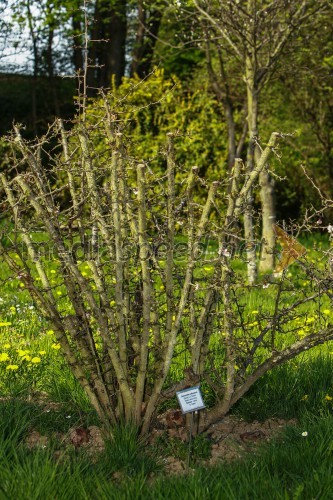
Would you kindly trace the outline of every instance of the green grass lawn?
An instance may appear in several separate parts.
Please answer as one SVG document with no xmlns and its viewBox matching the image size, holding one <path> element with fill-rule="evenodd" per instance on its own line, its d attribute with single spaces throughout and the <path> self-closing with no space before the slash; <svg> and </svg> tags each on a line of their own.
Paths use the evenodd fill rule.
<svg viewBox="0 0 333 500">
<path fill-rule="evenodd" d="M 261 498 L 283 499 L 306 498 L 330 499 L 333 485 L 332 445 L 333 415 L 323 407 L 316 415 L 308 410 L 301 415 L 297 426 L 287 428 L 282 436 L 260 447 L 253 453 L 231 463 L 225 463 L 208 469 L 197 466 L 189 475 L 169 476 L 163 472 L 163 453 L 153 448 L 148 449 L 143 443 L 138 441 L 131 428 L 118 428 L 113 439 L 108 442 L 105 451 L 93 460 L 82 451 L 68 448 L 60 459 L 56 452 L 59 448 L 54 441 L 43 447 L 29 451 L 23 442 L 32 427 L 45 433 L 55 429 L 66 431 L 73 423 L 65 420 L 66 404 L 63 409 L 62 418 L 54 412 L 49 415 L 48 423 L 36 405 L 14 399 L 0 402 L 0 478 L 0 499 L 31 499 L 48 498 L 67 499 L 152 498 L 220 499 Z M 81 413 L 81 422 L 87 417 Z"/>
<path fill-rule="evenodd" d="M 297 425 L 286 429 L 283 435 L 260 447 L 253 453 L 231 463 L 226 463 L 207 469 L 201 468 L 200 453 L 207 450 L 205 438 L 197 448 L 198 460 L 194 460 L 194 470 L 187 476 L 167 476 L 163 468 L 163 450 L 138 440 L 134 430 L 127 426 L 113 430 L 113 439 L 109 439 L 103 453 L 93 458 L 83 450 L 59 444 L 58 434 L 65 434 L 75 426 L 98 425 L 98 419 L 87 398 L 65 364 L 51 327 L 41 317 L 18 279 L 4 282 L 0 299 L 0 499 L 127 499 L 172 498 L 193 499 L 331 499 L 333 488 L 333 344 L 328 344 L 314 349 L 265 375 L 232 410 L 234 414 L 246 420 L 263 420 L 274 417 L 297 420 Z M 264 290 L 260 287 L 240 299 L 249 332 L 258 330 L 258 310 L 263 318 L 273 303 L 274 289 L 273 285 Z M 333 309 L 326 298 L 319 302 L 306 305 L 294 321 L 295 331 L 306 332 L 333 321 Z M 25 444 L 26 438 L 33 430 L 50 437 L 47 446 L 29 450 Z M 288 279 L 298 284 L 299 293 L 310 284 L 297 266 L 290 266 Z M 213 394 L 203 386 L 204 399 L 209 406 L 213 401 Z M 50 263 L 49 271 L 56 284 L 56 264 Z M 171 377 L 175 379 L 183 368 L 175 365 Z M 308 258 L 315 260 L 317 251 L 314 247 Z M 89 272 L 82 262 L 82 273 Z M 2 278 L 6 278 L 4 268 Z"/>
</svg>

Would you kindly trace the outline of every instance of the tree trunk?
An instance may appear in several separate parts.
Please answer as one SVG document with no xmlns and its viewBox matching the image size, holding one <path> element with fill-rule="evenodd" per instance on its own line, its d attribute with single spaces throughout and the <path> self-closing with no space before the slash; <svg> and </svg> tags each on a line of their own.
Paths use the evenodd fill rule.
<svg viewBox="0 0 333 500">
<path fill-rule="evenodd" d="M 266 169 L 260 175 L 259 179 L 260 187 L 260 192 L 262 211 L 262 244 L 259 268 L 260 272 L 266 272 L 274 270 L 274 265 L 275 233 L 273 228 L 276 218 L 274 192 L 274 183 Z"/>
<path fill-rule="evenodd" d="M 258 112 L 259 86 L 260 78 L 258 72 L 256 57 L 257 53 L 255 30 L 251 35 L 252 44 L 248 44 L 245 65 L 245 74 L 247 89 L 248 121 L 248 128 L 249 142 L 247 158 L 247 167 L 248 173 L 252 171 L 255 165 L 259 160 L 261 153 L 256 141 L 258 137 Z M 274 268 L 274 253 L 275 239 L 273 227 L 275 220 L 274 185 L 270 178 L 269 174 L 265 168 L 260 175 L 260 194 L 262 206 L 262 247 L 259 267 L 260 271 L 265 272 Z M 248 278 L 250 285 L 255 282 L 257 273 L 256 252 L 252 213 L 252 199 L 250 192 L 246 210 L 244 216 L 244 228 L 247 251 L 248 271 Z M 248 12 L 254 20 L 256 13 L 256 2 L 253 0 L 248 0 Z"/>
<path fill-rule="evenodd" d="M 28 25 L 31 38 L 32 42 L 33 52 L 33 73 L 31 90 L 31 94 L 32 110 L 31 109 L 32 117 L 32 126 L 35 137 L 38 133 L 37 126 L 37 89 L 38 83 L 39 61 L 39 55 L 37 34 L 36 34 L 33 15 L 32 15 L 30 2 L 28 1 L 26 6 L 27 8 Z"/>
<path fill-rule="evenodd" d="M 58 95 L 58 83 L 55 77 L 54 66 L 53 48 L 54 36 L 54 27 L 50 23 L 48 34 L 48 41 L 46 53 L 46 59 L 47 69 L 50 86 L 52 91 L 53 105 L 53 109 L 55 117 L 60 116 L 60 109 Z"/>
<path fill-rule="evenodd" d="M 73 36 L 74 40 L 73 41 L 73 47 L 72 60 L 74 65 L 75 73 L 78 74 L 83 70 L 84 63 L 83 58 L 82 35 L 81 37 L 82 29 L 81 21 L 73 15 L 72 20 Z"/>
<path fill-rule="evenodd" d="M 147 8 L 145 8 L 143 0 L 138 0 L 138 25 L 135 43 L 133 50 L 130 73 L 132 77 L 136 73 L 141 79 L 148 75 L 151 70 L 154 52 L 154 48 L 156 43 L 158 31 L 162 20 L 162 12 L 157 9 L 152 9 L 149 13 Z"/>
<path fill-rule="evenodd" d="M 100 45 L 99 58 L 100 72 L 99 87 L 110 87 L 113 76 L 114 78 L 116 87 L 120 85 L 125 72 L 125 62 L 126 43 L 127 27 L 126 4 L 126 0 L 117 0 L 112 2 L 110 7 L 110 1 L 104 0 L 100 0 L 99 7 L 101 34 L 101 39 L 104 40 Z"/>
<path fill-rule="evenodd" d="M 227 127 L 228 145 L 228 172 L 231 173 L 234 165 L 236 154 L 236 134 L 234 116 L 233 105 L 228 82 L 228 78 L 225 69 L 224 62 L 222 57 L 221 50 L 218 50 L 218 54 L 220 69 L 220 76 L 222 76 L 222 85 L 219 83 L 221 78 L 217 76 L 216 72 L 214 71 L 212 63 L 211 50 L 207 34 L 206 47 L 206 60 L 209 77 L 213 91 L 218 101 L 222 106 Z"/>
<path fill-rule="evenodd" d="M 256 144 L 258 133 L 258 92 L 256 88 L 256 64 L 251 52 L 251 47 L 247 47 L 249 52 L 246 57 L 246 67 L 245 74 L 247 90 L 247 97 L 248 117 L 247 115 L 249 141 L 247 153 L 247 177 L 251 174 L 260 155 L 258 145 Z M 255 234 L 253 216 L 253 198 L 251 189 L 248 194 L 246 201 L 246 206 L 244 216 L 244 234 L 246 249 L 248 272 L 248 281 L 251 286 L 256 282 L 257 272 Z"/>
<path fill-rule="evenodd" d="M 120 85 L 125 72 L 126 59 L 125 61 L 127 28 L 126 1 L 118 0 L 111 2 L 108 0 L 97 0 L 95 5 L 94 14 L 94 20 L 89 35 L 90 41 L 88 53 L 87 82 L 87 95 L 91 97 L 96 95 L 99 88 L 111 88 L 113 78 L 116 86 Z M 75 65 L 81 63 L 80 59 L 79 48 L 74 49 Z"/>
</svg>

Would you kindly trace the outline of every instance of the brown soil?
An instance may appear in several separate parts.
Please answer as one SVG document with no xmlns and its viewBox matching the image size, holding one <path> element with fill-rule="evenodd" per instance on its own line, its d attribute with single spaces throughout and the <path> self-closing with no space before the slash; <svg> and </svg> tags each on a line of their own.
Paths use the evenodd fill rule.
<svg viewBox="0 0 333 500">
<path fill-rule="evenodd" d="M 258 445 L 278 437 L 286 427 L 298 423 L 295 419 L 290 420 L 276 419 L 272 418 L 262 422 L 257 421 L 247 422 L 234 416 L 226 416 L 219 422 L 211 426 L 205 433 L 207 437 L 211 442 L 211 457 L 200 464 L 208 466 L 213 465 L 223 462 L 241 458 L 248 453 L 252 453 Z M 170 410 L 163 415 L 159 417 L 157 427 L 152 431 L 150 441 L 155 441 L 160 434 L 167 432 L 170 439 L 177 439 L 188 442 L 189 432 L 185 425 L 185 420 L 180 418 L 178 411 Z M 172 456 L 165 458 L 166 473 L 182 473 L 187 472 L 187 467 L 186 463 Z"/>
<path fill-rule="evenodd" d="M 287 425 L 296 425 L 296 420 L 269 419 L 263 422 L 254 421 L 249 423 L 234 416 L 227 416 L 217 423 L 211 426 L 205 434 L 211 445 L 211 457 L 204 461 L 200 461 L 201 465 L 211 466 L 226 461 L 231 461 L 243 457 L 248 453 L 252 453 L 258 445 L 278 436 Z M 71 428 L 67 434 L 58 433 L 53 436 L 59 444 L 59 450 L 55 452 L 55 457 L 58 461 L 64 459 L 69 448 L 83 448 L 95 461 L 98 457 L 99 453 L 104 450 L 104 441 L 102 431 L 96 426 Z M 169 410 L 158 418 L 155 428 L 151 431 L 148 442 L 152 446 L 159 437 L 163 436 L 175 442 L 179 440 L 186 443 L 190 434 L 185 424 L 185 420 L 177 411 Z M 187 466 L 185 462 L 173 456 L 168 456 L 163 459 L 166 474 L 179 474 L 187 472 Z M 50 436 L 43 436 L 34 429 L 26 439 L 26 445 L 30 448 L 40 447 L 46 448 L 50 441 Z"/>
<path fill-rule="evenodd" d="M 81 448 L 85 450 L 94 462 L 98 458 L 99 454 L 105 449 L 105 443 L 101 429 L 96 426 L 91 426 L 87 427 L 72 427 L 67 434 L 59 433 L 55 433 L 50 436 L 41 435 L 38 431 L 34 430 L 28 435 L 25 441 L 26 446 L 30 449 L 37 448 L 48 448 L 51 439 L 55 440 L 58 444 L 58 448 L 54 453 L 54 457 L 57 461 L 61 461 L 65 460 L 69 450 Z"/>
</svg>

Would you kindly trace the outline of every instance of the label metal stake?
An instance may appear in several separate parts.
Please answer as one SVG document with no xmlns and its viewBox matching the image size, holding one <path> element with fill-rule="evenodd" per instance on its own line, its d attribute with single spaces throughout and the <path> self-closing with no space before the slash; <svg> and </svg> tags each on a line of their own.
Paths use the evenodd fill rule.
<svg viewBox="0 0 333 500">
<path fill-rule="evenodd" d="M 187 463 L 187 472 L 189 472 L 190 464 L 191 453 L 192 439 L 193 427 L 194 413 L 198 414 L 198 411 L 203 409 L 206 407 L 203 400 L 200 388 L 200 386 L 195 386 L 180 391 L 176 391 L 176 395 L 183 414 L 191 413 L 191 416 L 189 432 L 189 441 Z"/>
</svg>

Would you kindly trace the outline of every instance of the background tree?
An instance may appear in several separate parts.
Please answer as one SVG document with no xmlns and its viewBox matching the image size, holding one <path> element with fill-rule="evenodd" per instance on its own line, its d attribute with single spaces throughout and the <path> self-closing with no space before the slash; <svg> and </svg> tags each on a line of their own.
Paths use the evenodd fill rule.
<svg viewBox="0 0 333 500">
<path fill-rule="evenodd" d="M 272 75 L 277 69 L 279 61 L 298 34 L 301 26 L 310 21 L 327 2 L 311 2 L 307 1 L 291 2 L 285 1 L 270 3 L 253 0 L 234 2 L 215 2 L 194 0 L 194 4 L 201 17 L 203 33 L 206 39 L 206 47 L 208 70 L 218 99 L 222 101 L 228 126 L 229 146 L 229 165 L 231 165 L 236 155 L 235 128 L 233 112 L 233 104 L 230 91 L 230 80 L 232 79 L 225 64 L 225 54 L 232 50 L 233 55 L 239 62 L 239 66 L 245 85 L 244 105 L 246 110 L 246 122 L 248 133 L 247 164 L 248 172 L 251 172 L 260 155 L 260 151 L 256 142 L 259 135 L 259 112 L 260 94 Z M 273 182 L 267 168 L 261 173 L 260 180 L 261 205 L 263 216 L 262 239 L 263 243 L 260 264 L 260 268 L 263 272 L 274 268 L 274 235 L 273 226 L 276 219 Z M 244 229 L 248 243 L 248 278 L 250 283 L 255 282 L 257 270 L 254 227 L 252 210 L 253 204 L 251 191 L 249 192 L 248 209 L 244 216 Z M 213 68 L 211 46 L 216 50 L 219 67 L 219 73 Z M 240 139 L 242 145 L 242 135 Z"/>
<path fill-rule="evenodd" d="M 154 57 L 154 52 L 163 15 L 163 11 L 165 7 L 165 2 L 161 1 L 151 0 L 148 2 L 141 0 L 137 0 L 137 7 L 134 11 L 133 16 L 135 20 L 136 30 L 135 40 L 132 51 L 132 59 L 130 69 L 130 75 L 133 76 L 136 74 L 141 78 L 147 76 L 152 69 L 152 65 Z"/>
<path fill-rule="evenodd" d="M 35 136 L 39 133 L 37 111 L 37 100 L 40 95 L 40 77 L 47 77 L 49 81 L 49 87 L 54 111 L 54 115 L 59 115 L 60 111 L 58 81 L 54 76 L 58 73 L 68 70 L 68 63 L 66 63 L 66 58 L 63 59 L 59 52 L 61 45 L 62 25 L 66 20 L 65 10 L 60 1 L 45 0 L 44 2 L 37 2 L 34 0 L 24 0 L 11 3 L 12 15 L 12 28 L 16 37 L 15 43 L 19 50 L 30 51 L 31 56 L 25 61 L 25 71 L 32 74 L 31 85 L 31 121 Z"/>
<path fill-rule="evenodd" d="M 88 89 L 92 95 L 99 88 L 109 88 L 114 77 L 115 86 L 119 86 L 126 72 L 132 75 L 146 76 L 151 71 L 156 41 L 163 14 L 163 2 L 156 0 L 145 2 L 141 0 L 128 2 L 122 1 L 111 2 L 107 0 L 97 0 L 87 6 L 89 14 L 88 26 L 84 26 L 84 15 L 82 2 L 77 2 L 68 9 L 71 13 L 76 42 L 74 48 L 74 59 L 76 72 L 82 70 L 83 57 L 82 59 L 83 40 L 82 35 L 86 29 L 89 40 L 88 55 L 89 69 L 87 74 L 88 82 Z"/>
<path fill-rule="evenodd" d="M 279 69 L 279 85 L 285 86 L 292 117 L 295 122 L 295 129 L 298 133 L 292 140 L 293 147 L 297 149 L 302 158 L 303 162 L 316 179 L 328 199 L 332 190 L 332 111 L 332 90 L 333 86 L 332 69 L 332 56 L 333 52 L 332 39 L 332 25 L 330 21 L 331 17 L 329 12 L 313 19 L 311 34 L 305 26 L 297 40 L 296 50 L 289 54 L 290 62 L 293 66 L 297 66 L 298 70 L 292 79 L 284 66 Z M 316 155 L 312 155 L 313 147 L 316 151 Z"/>
<path fill-rule="evenodd" d="M 111 2 L 107 0 L 97 0 L 94 4 L 93 12 L 92 16 L 89 20 L 88 33 L 90 40 L 88 52 L 88 58 L 89 68 L 87 78 L 88 88 L 95 90 L 99 88 L 110 86 L 112 77 L 114 77 L 117 85 L 119 85 L 124 74 L 125 70 L 126 39 L 127 31 L 127 2 L 118 0 Z"/>
</svg>

